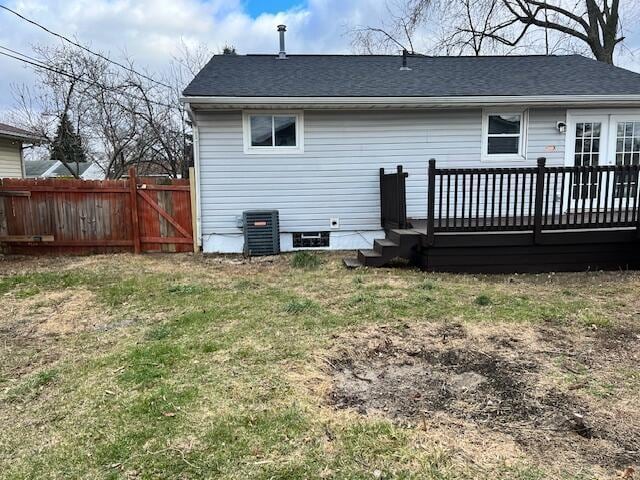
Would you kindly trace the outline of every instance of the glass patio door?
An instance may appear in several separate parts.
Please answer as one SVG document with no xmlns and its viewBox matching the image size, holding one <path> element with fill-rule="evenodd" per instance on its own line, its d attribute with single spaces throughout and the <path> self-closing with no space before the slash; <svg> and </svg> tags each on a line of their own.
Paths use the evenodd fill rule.
<svg viewBox="0 0 640 480">
<path fill-rule="evenodd" d="M 619 166 L 640 165 L 640 116 L 622 115 L 613 115 L 611 119 L 611 131 L 610 140 L 611 148 L 610 163 Z M 634 208 L 638 202 L 638 176 L 635 171 L 630 174 L 625 172 L 618 173 L 611 178 L 613 201 L 615 207 L 621 209 Z"/>
<path fill-rule="evenodd" d="M 608 160 L 607 149 L 607 136 L 609 121 L 607 115 L 593 115 L 589 116 L 573 116 L 568 126 L 567 145 L 569 166 L 594 166 L 607 164 Z M 603 177 L 593 173 L 585 172 L 569 176 L 566 180 L 564 205 L 568 206 L 568 211 L 587 209 L 600 203 L 596 200 L 607 190 L 599 183 L 603 181 Z"/>
</svg>

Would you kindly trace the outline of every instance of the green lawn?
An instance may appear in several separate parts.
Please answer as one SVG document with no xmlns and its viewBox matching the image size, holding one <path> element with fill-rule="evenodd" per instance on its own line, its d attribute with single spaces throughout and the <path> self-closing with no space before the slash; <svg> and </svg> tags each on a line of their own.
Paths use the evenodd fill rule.
<svg viewBox="0 0 640 480">
<path fill-rule="evenodd" d="M 484 430 L 444 434 L 379 415 L 334 408 L 327 399 L 333 383 L 325 361 L 340 339 L 368 328 L 459 323 L 479 328 L 537 332 L 538 327 L 579 336 L 633 330 L 626 347 L 640 349 L 640 275 L 630 272 L 500 276 L 429 275 L 409 268 L 345 270 L 336 254 L 307 257 L 284 255 L 274 260 L 245 262 L 235 257 L 197 257 L 186 255 L 110 255 L 80 258 L 0 259 L 0 478 L 161 478 L 290 479 L 323 478 L 536 479 L 551 478 L 584 479 L 613 476 L 625 465 L 560 464 L 541 453 L 520 449 L 477 459 L 465 443 L 467 435 L 482 439 Z M 574 368 L 556 379 L 560 385 L 587 382 L 578 393 L 601 407 L 638 406 L 640 374 L 636 367 L 607 363 L 600 378 L 592 364 L 585 371 Z M 549 351 L 549 363 L 562 361 L 562 352 Z M 513 445 L 487 433 L 492 445 Z"/>
</svg>

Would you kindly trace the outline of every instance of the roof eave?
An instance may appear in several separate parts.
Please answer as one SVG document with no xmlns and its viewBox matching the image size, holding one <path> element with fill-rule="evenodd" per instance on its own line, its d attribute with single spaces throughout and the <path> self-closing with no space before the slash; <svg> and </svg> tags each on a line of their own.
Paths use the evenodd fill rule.
<svg viewBox="0 0 640 480">
<path fill-rule="evenodd" d="M 45 143 L 49 142 L 46 138 L 33 134 L 26 134 L 10 131 L 0 130 L 0 137 L 7 138 L 13 140 L 17 140 L 30 143 L 38 143 L 36 144 Z"/>
<path fill-rule="evenodd" d="M 252 108 L 258 107 L 317 108 L 333 108 L 337 109 L 352 108 L 436 108 L 502 106 L 517 105 L 544 106 L 568 106 L 572 107 L 585 106 L 640 106 L 640 94 L 635 95 L 555 95 L 533 96 L 460 96 L 438 97 L 244 97 L 222 96 L 183 96 L 180 102 L 189 104 L 190 108 L 203 109 Z"/>
</svg>

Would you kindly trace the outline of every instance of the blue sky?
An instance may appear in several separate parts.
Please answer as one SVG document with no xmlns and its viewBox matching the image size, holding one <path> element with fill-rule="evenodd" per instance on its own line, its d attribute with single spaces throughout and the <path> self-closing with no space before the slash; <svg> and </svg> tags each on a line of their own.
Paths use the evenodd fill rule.
<svg viewBox="0 0 640 480">
<path fill-rule="evenodd" d="M 303 1 L 287 0 L 247 0 L 243 2 L 248 14 L 255 18 L 264 13 L 275 13 L 289 10 L 298 7 L 303 7 L 307 3 Z"/>
</svg>

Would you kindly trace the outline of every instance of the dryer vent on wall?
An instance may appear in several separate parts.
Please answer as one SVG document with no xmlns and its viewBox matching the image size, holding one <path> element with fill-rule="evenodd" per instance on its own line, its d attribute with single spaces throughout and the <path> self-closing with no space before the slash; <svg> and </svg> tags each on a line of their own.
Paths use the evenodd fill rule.
<svg viewBox="0 0 640 480">
<path fill-rule="evenodd" d="M 279 219 L 277 210 L 254 210 L 243 212 L 244 244 L 244 254 L 248 256 L 274 255 L 280 253 L 279 228 Z"/>
</svg>

